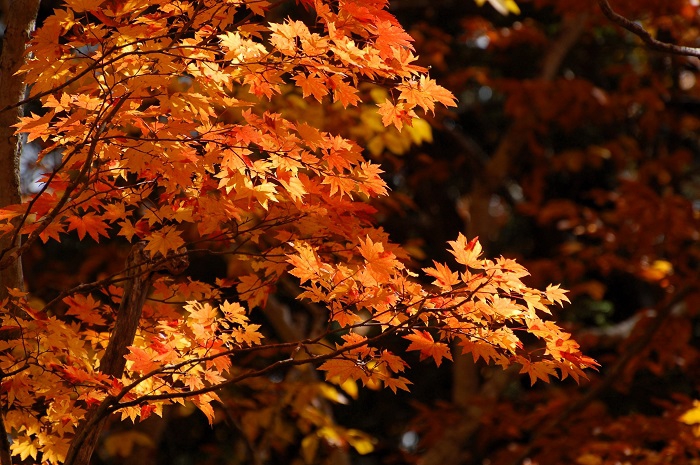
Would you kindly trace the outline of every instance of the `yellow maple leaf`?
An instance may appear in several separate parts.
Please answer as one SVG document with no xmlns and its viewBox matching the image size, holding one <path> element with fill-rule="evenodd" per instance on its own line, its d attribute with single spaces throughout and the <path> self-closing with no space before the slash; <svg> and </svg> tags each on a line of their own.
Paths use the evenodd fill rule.
<svg viewBox="0 0 700 465">
<path fill-rule="evenodd" d="M 292 265 L 293 268 L 288 272 L 299 279 L 302 284 L 308 281 L 313 281 L 318 279 L 321 272 L 322 264 L 313 248 L 307 244 L 299 243 L 294 245 L 298 254 L 288 256 L 287 262 Z"/>
<path fill-rule="evenodd" d="M 104 4 L 104 0 L 65 0 L 66 5 L 70 7 L 74 12 L 79 13 L 98 9 L 103 2 Z"/>
<path fill-rule="evenodd" d="M 448 241 L 448 243 L 451 247 L 450 253 L 454 255 L 457 262 L 471 268 L 479 269 L 483 268 L 483 263 L 479 258 L 482 252 L 482 247 L 477 237 L 468 242 L 465 236 L 460 232 L 457 241 Z"/>
<path fill-rule="evenodd" d="M 180 235 L 180 232 L 175 229 L 175 227 L 169 226 L 153 233 L 148 237 L 146 238 L 147 244 L 145 250 L 149 251 L 152 257 L 159 253 L 166 257 L 169 251 L 176 251 L 184 245 L 184 241 Z"/>
<path fill-rule="evenodd" d="M 500 13 L 504 15 L 511 13 L 520 14 L 520 10 L 518 6 L 514 0 L 476 0 L 477 5 L 482 6 L 488 1 L 490 5 Z"/>
<path fill-rule="evenodd" d="M 452 272 L 446 265 L 433 261 L 435 268 L 429 267 L 422 270 L 428 275 L 437 279 L 432 283 L 444 289 L 451 290 L 451 287 L 459 283 L 459 274 L 456 272 Z"/>
<path fill-rule="evenodd" d="M 563 306 L 563 302 L 565 301 L 570 303 L 570 301 L 565 294 L 568 291 L 565 289 L 561 289 L 559 285 L 551 285 L 551 284 L 546 287 L 545 293 L 548 300 L 554 303 L 558 303 L 561 306 Z"/>
</svg>

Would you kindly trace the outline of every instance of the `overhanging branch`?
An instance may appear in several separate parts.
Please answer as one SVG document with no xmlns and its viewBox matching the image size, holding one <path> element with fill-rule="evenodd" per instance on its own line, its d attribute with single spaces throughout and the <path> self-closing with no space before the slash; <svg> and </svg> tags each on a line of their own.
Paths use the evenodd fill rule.
<svg viewBox="0 0 700 465">
<path fill-rule="evenodd" d="M 604 15 L 609 19 L 616 24 L 638 36 L 641 40 L 651 48 L 663 52 L 679 55 L 700 57 L 700 48 L 697 48 L 672 44 L 655 39 L 649 32 L 640 25 L 619 14 L 614 11 L 607 0 L 598 0 L 598 3 Z"/>
</svg>

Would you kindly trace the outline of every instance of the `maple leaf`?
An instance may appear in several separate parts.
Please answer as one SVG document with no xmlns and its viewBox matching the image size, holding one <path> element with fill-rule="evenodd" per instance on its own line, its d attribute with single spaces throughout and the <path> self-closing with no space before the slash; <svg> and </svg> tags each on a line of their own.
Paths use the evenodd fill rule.
<svg viewBox="0 0 700 465">
<path fill-rule="evenodd" d="M 522 306 L 516 304 L 516 302 L 511 299 L 507 298 L 502 298 L 497 295 L 493 297 L 492 296 L 490 306 L 496 314 L 500 315 L 506 319 L 510 319 L 519 316 L 523 313 Z"/>
<path fill-rule="evenodd" d="M 402 372 L 408 366 L 404 360 L 398 356 L 392 353 L 387 350 L 383 350 L 379 359 L 379 361 L 385 363 L 390 370 L 395 373 Z"/>
<path fill-rule="evenodd" d="M 413 50 L 412 41 L 413 43 L 413 38 L 400 26 L 390 21 L 379 21 L 375 23 L 377 37 L 375 41 L 375 45 L 381 54 L 386 57 L 393 57 L 393 47 L 401 47 Z"/>
<path fill-rule="evenodd" d="M 245 308 L 236 302 L 230 303 L 228 301 L 224 301 L 224 303 L 220 305 L 220 309 L 224 314 L 227 320 L 235 324 L 247 324 L 248 319 Z"/>
<path fill-rule="evenodd" d="M 476 340 L 478 341 L 471 341 L 465 338 L 461 338 L 459 341 L 459 345 L 462 349 L 462 353 L 471 353 L 474 361 L 477 362 L 481 358 L 487 363 L 494 359 L 498 359 L 499 354 L 495 347 L 487 342 Z"/>
<path fill-rule="evenodd" d="M 317 100 L 321 102 L 324 96 L 328 94 L 329 90 L 325 83 L 325 79 L 318 76 L 318 74 L 311 74 L 307 75 L 300 73 L 292 78 L 302 90 L 303 97 L 307 97 L 311 95 Z"/>
<path fill-rule="evenodd" d="M 193 301 L 188 303 L 183 307 L 189 314 L 189 319 L 201 325 L 211 325 L 216 319 L 218 315 L 218 310 L 206 302 L 202 303 Z"/>
<path fill-rule="evenodd" d="M 433 261 L 435 268 L 423 268 L 423 271 L 428 275 L 437 279 L 432 283 L 446 290 L 451 290 L 453 286 L 460 282 L 459 273 L 451 271 L 446 265 Z"/>
<path fill-rule="evenodd" d="M 306 123 L 301 122 L 297 126 L 297 130 L 303 141 L 305 145 L 309 147 L 310 149 L 315 150 L 321 146 L 324 142 L 324 134 L 316 128 Z"/>
<path fill-rule="evenodd" d="M 557 377 L 556 366 L 553 362 L 547 360 L 532 362 L 519 356 L 518 360 L 523 366 L 520 372 L 521 374 L 526 373 L 530 376 L 531 384 L 533 386 L 538 379 L 548 383 L 550 379 L 550 376 Z"/>
<path fill-rule="evenodd" d="M 333 321 L 337 322 L 341 327 L 345 327 L 357 324 L 362 322 L 363 318 L 355 312 L 345 309 L 341 309 L 338 311 L 334 312 L 332 317 Z"/>
<path fill-rule="evenodd" d="M 164 257 L 168 255 L 168 252 L 179 250 L 185 243 L 181 236 L 179 231 L 173 226 L 169 226 L 152 233 L 146 238 L 146 243 L 145 250 L 149 251 L 152 257 L 159 253 Z"/>
<path fill-rule="evenodd" d="M 570 303 L 570 300 L 566 297 L 565 293 L 569 291 L 564 289 L 560 289 L 560 285 L 551 285 L 551 284 L 546 287 L 545 294 L 550 302 L 558 304 L 562 307 L 564 301 Z"/>
<path fill-rule="evenodd" d="M 477 237 L 468 242 L 465 236 L 460 232 L 457 241 L 448 241 L 448 243 L 451 247 L 450 253 L 454 255 L 457 262 L 470 268 L 479 269 L 483 268 L 483 261 L 479 259 L 482 252 L 482 248 Z"/>
<path fill-rule="evenodd" d="M 406 391 L 409 391 L 408 385 L 413 383 L 407 379 L 403 377 L 399 377 L 395 378 L 385 378 L 383 381 L 386 387 L 390 388 L 396 394 L 398 389 Z"/>
<path fill-rule="evenodd" d="M 409 81 L 399 86 L 401 92 L 399 98 L 405 100 L 409 107 L 417 106 L 421 107 L 424 111 L 434 113 L 436 103 L 440 103 L 445 106 L 449 107 L 456 106 L 456 98 L 448 90 L 443 87 L 438 85 L 436 81 L 425 76 L 422 76 L 418 82 Z"/>
<path fill-rule="evenodd" d="M 128 360 L 132 362 L 130 370 L 137 373 L 144 374 L 149 372 L 159 367 L 161 365 L 156 360 L 155 354 L 153 350 L 148 348 L 143 349 L 136 346 L 128 346 L 129 352 L 125 357 Z"/>
<path fill-rule="evenodd" d="M 192 399 L 192 401 L 202 413 L 206 416 L 208 420 L 210 425 L 214 425 L 215 416 L 215 412 L 211 404 L 212 401 L 217 400 L 215 396 L 211 394 L 205 394 L 194 396 Z"/>
<path fill-rule="evenodd" d="M 127 241 L 131 242 L 135 234 L 139 232 L 132 222 L 128 220 L 124 220 L 117 223 L 117 225 L 120 229 L 117 235 L 125 237 Z"/>
<path fill-rule="evenodd" d="M 524 292 L 522 295 L 522 299 L 526 302 L 527 307 L 530 311 L 531 316 L 534 316 L 536 310 L 539 310 L 549 314 L 551 314 L 551 312 L 545 304 L 547 301 L 543 299 L 542 295 L 538 291 Z"/>
<path fill-rule="evenodd" d="M 443 358 L 447 358 L 448 360 L 452 360 L 452 356 L 448 345 L 444 343 L 435 341 L 430 333 L 426 331 L 413 330 L 414 333 L 403 337 L 412 342 L 407 349 L 409 351 L 420 351 L 420 359 L 423 360 L 429 357 L 433 358 L 437 366 L 440 366 Z"/>
<path fill-rule="evenodd" d="M 240 299 L 246 302 L 249 309 L 253 309 L 257 306 L 261 307 L 265 307 L 270 290 L 270 287 L 262 281 L 260 279 L 256 274 L 250 274 L 239 277 L 239 282 L 236 286 L 236 291 L 238 292 Z"/>
<path fill-rule="evenodd" d="M 10 449 L 13 455 L 18 455 L 22 461 L 26 460 L 27 458 L 31 456 L 33 460 L 36 460 L 38 451 L 37 442 L 32 440 L 27 437 L 20 437 L 13 439 L 11 446 L 10 444 Z"/>
<path fill-rule="evenodd" d="M 292 199 L 292 200 L 302 202 L 304 196 L 308 193 L 302 181 L 299 177 L 290 177 L 288 181 L 281 179 L 279 180 L 282 185 L 287 191 Z"/>
<path fill-rule="evenodd" d="M 343 107 L 354 106 L 358 104 L 361 100 L 358 94 L 358 90 L 343 80 L 342 77 L 336 74 L 331 76 L 328 84 L 333 92 L 333 101 L 335 102 L 340 101 Z"/>
<path fill-rule="evenodd" d="M 267 0 L 244 0 L 244 2 L 249 9 L 255 14 L 260 16 L 264 16 L 267 11 L 270 7 L 270 2 Z"/>
<path fill-rule="evenodd" d="M 318 367 L 320 369 L 326 371 L 326 380 L 329 381 L 333 380 L 334 382 L 343 383 L 349 380 L 358 381 L 356 380 L 362 381 L 364 385 L 369 379 L 369 377 L 365 371 L 356 361 L 345 359 L 332 359 L 326 361 Z"/>
<path fill-rule="evenodd" d="M 98 243 L 100 236 L 108 237 L 109 236 L 108 232 L 109 226 L 104 220 L 93 213 L 87 213 L 89 214 L 72 216 L 67 219 L 68 225 L 67 231 L 77 230 L 79 239 L 83 240 L 86 234 L 87 234 Z"/>
<path fill-rule="evenodd" d="M 71 297 L 67 297 L 62 301 L 69 306 L 66 314 L 75 316 L 84 323 L 88 325 L 102 325 L 106 324 L 106 320 L 102 316 L 99 311 L 101 306 L 100 302 L 92 297 L 89 293 L 87 296 L 81 295 L 76 295 Z"/>
<path fill-rule="evenodd" d="M 74 12 L 79 13 L 87 11 L 97 10 L 104 1 L 105 0 L 66 0 L 66 5 L 70 7 Z"/>
<path fill-rule="evenodd" d="M 379 283 L 389 281 L 394 273 L 398 270 L 404 267 L 396 260 L 396 256 L 392 253 L 384 250 L 384 245 L 379 242 L 373 242 L 371 238 L 367 236 L 364 242 L 360 239 L 358 248 L 362 256 L 366 261 L 365 269 L 370 276 Z"/>
<path fill-rule="evenodd" d="M 394 125 L 400 132 L 404 124 L 411 126 L 414 118 L 418 118 L 416 114 L 412 109 L 407 108 L 406 103 L 401 103 L 393 104 L 391 101 L 387 100 L 377 105 L 379 106 L 378 112 L 382 118 L 382 122 L 384 126 Z"/>
<path fill-rule="evenodd" d="M 322 271 L 323 265 L 313 248 L 307 244 L 302 243 L 294 244 L 297 254 L 288 256 L 287 262 L 292 265 L 293 268 L 289 271 L 290 274 L 300 279 L 301 285 L 308 281 L 313 281 L 318 279 Z"/>
<path fill-rule="evenodd" d="M 263 337 L 259 330 L 261 326 L 256 324 L 248 324 L 240 329 L 234 329 L 230 331 L 235 340 L 240 344 L 246 344 L 249 346 L 259 345 Z"/>
<path fill-rule="evenodd" d="M 19 132 L 28 134 L 27 138 L 27 142 L 31 142 L 36 139 L 41 139 L 45 141 L 49 139 L 51 135 L 51 131 L 48 130 L 54 115 L 53 112 L 48 112 L 41 116 L 37 115 L 33 115 L 29 117 L 24 117 L 20 118 L 20 122 L 12 126 L 17 127 Z"/>
</svg>

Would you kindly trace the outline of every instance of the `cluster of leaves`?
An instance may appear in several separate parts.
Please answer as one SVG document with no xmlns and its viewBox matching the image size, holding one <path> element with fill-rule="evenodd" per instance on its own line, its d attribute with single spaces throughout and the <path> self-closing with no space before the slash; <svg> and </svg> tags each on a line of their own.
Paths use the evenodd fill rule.
<svg viewBox="0 0 700 465">
<path fill-rule="evenodd" d="M 460 267 L 458 272 L 439 262 L 424 272 L 436 281 L 424 287 L 405 263 L 406 253 L 373 224 L 373 210 L 367 200 L 388 194 L 379 166 L 366 160 L 358 143 L 277 111 L 270 103 L 288 88 L 298 88 L 304 98 L 345 108 L 363 105 L 359 85 L 369 81 L 387 88 L 376 108 L 383 124 L 403 131 L 418 118 L 417 111 L 434 112 L 437 105 L 454 106 L 454 97 L 417 66 L 411 39 L 382 2 L 305 0 L 300 3 L 310 20 L 274 18 L 274 6 L 265 1 L 68 0 L 33 34 L 20 77 L 32 85 L 30 98 L 41 102 L 42 112 L 23 118 L 16 128 L 42 147 L 39 158 L 58 155 L 61 164 L 41 178 L 39 190 L 21 204 L 0 209 L 0 232 L 8 237 L 23 237 L 20 247 L 3 251 L 0 265 L 8 266 L 41 242 L 79 241 L 140 243 L 144 259 L 126 270 L 66 289 L 44 302 L 16 289 L 2 303 L 0 357 L 4 427 L 13 436 L 12 454 L 49 463 L 75 460 L 75 453 L 111 412 L 133 420 L 162 414 L 164 405 L 190 400 L 213 422 L 220 387 L 241 384 L 285 368 L 316 363 L 329 381 L 342 386 L 357 382 L 407 390 L 406 362 L 379 342 L 394 333 L 411 342 L 407 349 L 438 363 L 451 357 L 449 344 L 504 367 L 517 363 L 534 380 L 584 376 L 583 370 L 596 365 L 563 330 L 539 315 L 566 298 L 556 285 L 539 292 L 521 282 L 527 271 L 511 259 L 483 260 L 478 241 L 459 236 L 450 249 Z M 277 341 L 250 319 L 288 272 L 303 287 L 297 298 L 320 305 L 328 312 L 322 335 L 293 341 Z M 361 452 L 368 451 L 368 439 L 355 430 L 343 430 L 317 418 L 306 429 L 304 452 L 311 461 L 321 438 L 334 445 L 341 438 Z M 172 264 L 195 252 L 225 257 L 228 273 L 209 283 L 166 273 L 183 270 Z M 113 349 L 126 311 L 139 323 L 127 347 Z M 126 370 L 106 368 L 105 354 L 125 349 Z M 147 285 L 148 301 L 134 304 L 130 286 L 137 282 Z M 517 330 L 541 340 L 532 352 L 523 345 Z M 246 357 L 264 353 L 265 365 Z"/>
</svg>

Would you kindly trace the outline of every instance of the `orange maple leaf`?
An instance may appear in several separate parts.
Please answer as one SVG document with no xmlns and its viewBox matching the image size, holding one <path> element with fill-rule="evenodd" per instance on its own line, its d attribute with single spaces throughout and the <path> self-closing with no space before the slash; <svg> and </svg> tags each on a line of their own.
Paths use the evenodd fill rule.
<svg viewBox="0 0 700 465">
<path fill-rule="evenodd" d="M 557 377 L 556 367 L 555 363 L 547 360 L 532 362 L 519 356 L 517 361 L 523 365 L 523 367 L 520 372 L 521 374 L 526 373 L 530 376 L 531 384 L 533 386 L 538 379 L 548 383 L 550 379 L 550 376 Z"/>
<path fill-rule="evenodd" d="M 157 353 L 149 348 L 143 349 L 136 346 L 128 346 L 129 352 L 125 357 L 128 360 L 133 362 L 130 368 L 131 371 L 142 374 L 147 373 L 159 367 L 160 363 L 156 361 Z"/>
<path fill-rule="evenodd" d="M 336 102 L 340 101 L 343 107 L 354 106 L 361 101 L 360 97 L 358 95 L 358 90 L 343 80 L 340 75 L 332 75 L 328 83 L 329 87 L 333 90 L 333 101 Z"/>
<path fill-rule="evenodd" d="M 248 324 L 243 327 L 231 330 L 231 334 L 234 339 L 240 344 L 246 344 L 249 346 L 259 345 L 263 337 L 261 333 L 258 331 L 261 325 L 253 324 Z"/>
<path fill-rule="evenodd" d="M 359 366 L 355 360 L 343 359 L 330 359 L 319 366 L 319 369 L 326 371 L 326 381 L 332 380 L 340 384 L 348 380 L 356 381 L 359 380 L 365 384 L 369 379 L 369 377 L 363 368 Z"/>
<path fill-rule="evenodd" d="M 386 387 L 390 388 L 395 394 L 398 388 L 405 391 L 409 391 L 408 385 L 413 383 L 407 379 L 403 377 L 391 378 L 388 377 L 383 380 Z"/>
<path fill-rule="evenodd" d="M 462 354 L 471 353 L 474 361 L 477 362 L 481 357 L 487 364 L 493 359 L 497 359 L 500 355 L 496 349 L 490 344 L 486 342 L 477 340 L 478 341 L 471 341 L 465 338 L 459 341 L 459 345 L 462 349 Z"/>
<path fill-rule="evenodd" d="M 457 241 L 448 241 L 448 243 L 451 247 L 450 253 L 454 255 L 457 262 L 471 268 L 479 269 L 483 268 L 483 263 L 479 258 L 482 252 L 482 248 L 477 237 L 468 242 L 465 236 L 460 232 Z"/>
<path fill-rule="evenodd" d="M 393 57 L 393 49 L 399 47 L 414 50 L 412 45 L 413 39 L 401 26 L 389 21 L 379 21 L 375 23 L 377 36 L 375 44 L 381 55 L 385 57 Z"/>
<path fill-rule="evenodd" d="M 173 226 L 169 226 L 155 232 L 146 238 L 147 243 L 144 249 L 150 252 L 152 256 L 159 253 L 166 257 L 169 251 L 176 251 L 184 245 L 184 241 L 177 230 Z"/>
<path fill-rule="evenodd" d="M 307 281 L 313 281 L 318 279 L 321 272 L 322 264 L 312 247 L 306 244 L 300 243 L 295 246 L 297 254 L 288 256 L 287 262 L 292 265 L 293 268 L 289 271 L 290 274 L 300 279 L 301 285 Z"/>
<path fill-rule="evenodd" d="M 411 127 L 413 118 L 417 117 L 416 113 L 411 109 L 407 109 L 405 103 L 397 103 L 395 106 L 391 101 L 387 100 L 377 106 L 380 108 L 377 111 L 382 118 L 382 125 L 387 126 L 393 124 L 400 132 L 404 124 Z"/>
<path fill-rule="evenodd" d="M 73 315 L 87 325 L 103 325 L 107 322 L 102 316 L 100 311 L 101 303 L 89 294 L 87 295 L 76 295 L 71 297 L 67 297 L 63 300 L 69 307 L 66 313 L 69 315 Z"/>
<path fill-rule="evenodd" d="M 366 261 L 365 269 L 370 276 L 379 283 L 387 282 L 395 272 L 404 267 L 396 260 L 396 256 L 392 253 L 384 250 L 384 245 L 380 242 L 374 242 L 367 236 L 365 241 L 360 240 L 359 251 Z"/>
<path fill-rule="evenodd" d="M 19 132 L 28 134 L 27 142 L 31 142 L 36 139 L 39 138 L 46 142 L 53 132 L 49 130 L 49 126 L 54 115 L 51 110 L 42 116 L 32 114 L 30 117 L 24 117 L 20 118 L 20 122 L 12 126 L 17 127 Z"/>
<path fill-rule="evenodd" d="M 440 366 L 443 358 L 447 358 L 448 360 L 452 360 L 452 356 L 448 345 L 444 343 L 435 341 L 430 333 L 425 331 L 414 330 L 412 335 L 403 336 L 406 339 L 412 342 L 407 349 L 409 351 L 420 351 L 420 360 L 423 360 L 429 357 L 433 358 L 437 366 Z"/>
<path fill-rule="evenodd" d="M 261 307 L 265 307 L 268 296 L 271 290 L 269 285 L 264 282 L 255 274 L 250 274 L 239 277 L 239 282 L 236 286 L 236 291 L 238 292 L 240 300 L 247 302 L 249 310 L 257 306 Z"/>
<path fill-rule="evenodd" d="M 546 287 L 545 294 L 547 297 L 547 299 L 553 303 L 556 303 L 562 306 L 564 301 L 570 303 L 570 300 L 566 297 L 565 293 L 569 291 L 560 288 L 560 285 L 553 285 L 551 284 Z"/>
<path fill-rule="evenodd" d="M 437 279 L 432 283 L 444 289 L 450 290 L 452 287 L 460 282 L 459 275 L 457 272 L 452 272 L 446 265 L 433 261 L 435 268 L 429 267 L 422 270 L 428 275 Z"/>
<path fill-rule="evenodd" d="M 307 75 L 300 73 L 292 78 L 302 90 L 303 97 L 305 98 L 312 94 L 317 101 L 321 102 L 324 96 L 328 94 L 329 90 L 325 83 L 325 79 L 323 79 L 316 74 L 311 74 Z"/>
<path fill-rule="evenodd" d="M 108 237 L 109 236 L 108 232 L 109 226 L 102 218 L 98 217 L 93 213 L 89 213 L 81 216 L 70 216 L 67 220 L 69 225 L 67 229 L 69 231 L 76 230 L 81 241 L 85 236 L 87 234 L 98 243 L 100 236 Z"/>
</svg>

